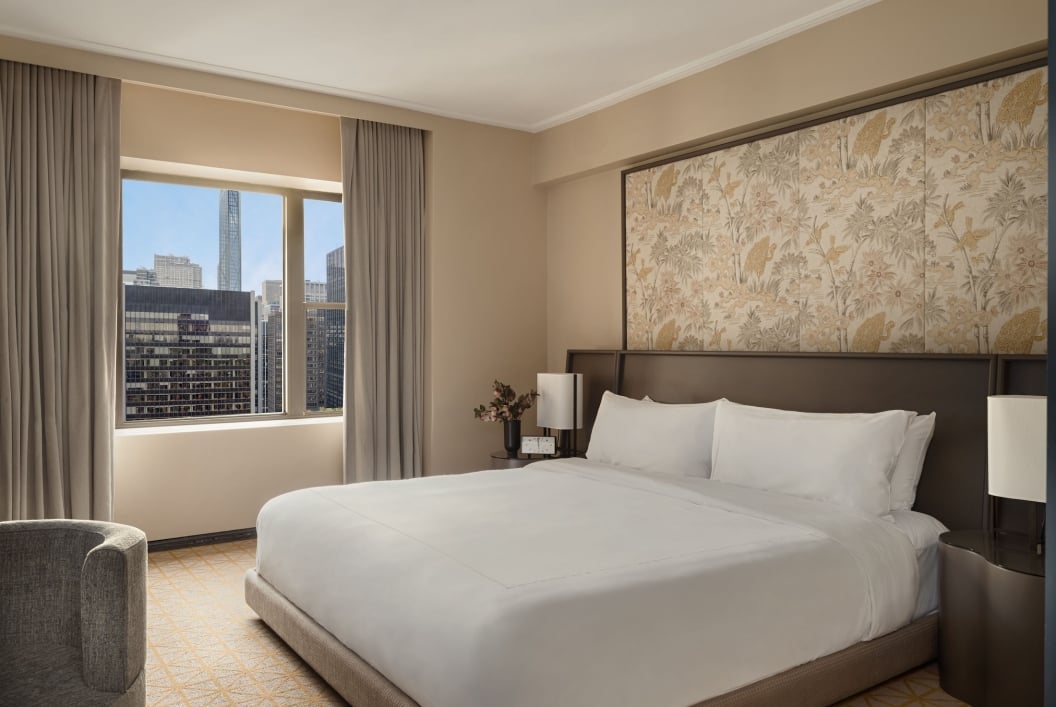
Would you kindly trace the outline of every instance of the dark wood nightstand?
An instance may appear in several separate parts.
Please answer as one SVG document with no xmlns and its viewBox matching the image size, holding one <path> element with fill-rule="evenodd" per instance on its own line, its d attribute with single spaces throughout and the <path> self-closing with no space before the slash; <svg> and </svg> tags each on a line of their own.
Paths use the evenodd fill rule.
<svg viewBox="0 0 1056 707">
<path fill-rule="evenodd" d="M 543 455 L 531 455 L 519 454 L 515 457 L 508 457 L 506 450 L 493 452 L 491 455 L 491 469 L 497 469 L 518 468 L 523 467 L 531 463 L 548 458 Z"/>
<path fill-rule="evenodd" d="M 1023 536 L 982 531 L 954 531 L 940 535 L 940 556 L 939 665 L 941 686 L 947 693 L 976 707 L 994 707 L 1043 705 L 1044 557 L 1036 554 Z"/>
</svg>

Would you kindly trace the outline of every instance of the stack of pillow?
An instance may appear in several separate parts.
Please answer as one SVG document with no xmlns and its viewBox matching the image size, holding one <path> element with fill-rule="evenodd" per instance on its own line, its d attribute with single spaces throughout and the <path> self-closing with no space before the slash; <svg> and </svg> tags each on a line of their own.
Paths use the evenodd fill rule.
<svg viewBox="0 0 1056 707">
<path fill-rule="evenodd" d="M 807 413 L 742 405 L 723 399 L 707 403 L 673 404 L 627 398 L 607 391 L 602 398 L 586 455 L 591 460 L 649 472 L 701 477 L 853 507 L 876 516 L 912 508 L 927 449 L 934 431 L 935 413 L 924 415 L 898 409 L 876 413 Z"/>
</svg>

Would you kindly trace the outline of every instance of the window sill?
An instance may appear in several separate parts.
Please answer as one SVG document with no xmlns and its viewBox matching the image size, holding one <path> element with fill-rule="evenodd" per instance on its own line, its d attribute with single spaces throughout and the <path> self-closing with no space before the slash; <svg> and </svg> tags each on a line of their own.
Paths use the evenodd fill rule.
<svg viewBox="0 0 1056 707">
<path fill-rule="evenodd" d="M 170 434 L 212 432 L 252 429 L 307 426 L 314 425 L 343 424 L 344 420 L 343 414 L 308 418 L 229 422 L 219 422 L 213 423 L 126 427 L 114 429 L 114 437 L 125 437 Z"/>
</svg>

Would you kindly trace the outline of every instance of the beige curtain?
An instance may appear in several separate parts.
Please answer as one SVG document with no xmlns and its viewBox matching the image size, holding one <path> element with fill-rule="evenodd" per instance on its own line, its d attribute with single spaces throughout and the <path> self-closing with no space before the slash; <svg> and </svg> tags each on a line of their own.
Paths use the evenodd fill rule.
<svg viewBox="0 0 1056 707">
<path fill-rule="evenodd" d="M 120 83 L 115 80 L 0 60 L 0 520 L 58 517 L 110 520 L 112 503 L 112 439 L 114 426 L 120 236 L 119 106 Z"/>
<path fill-rule="evenodd" d="M 342 133 L 346 284 L 346 335 L 344 400 L 345 422 L 345 482 L 404 478 L 422 475 L 424 410 L 424 142 L 421 130 L 344 118 L 340 121 Z"/>
</svg>

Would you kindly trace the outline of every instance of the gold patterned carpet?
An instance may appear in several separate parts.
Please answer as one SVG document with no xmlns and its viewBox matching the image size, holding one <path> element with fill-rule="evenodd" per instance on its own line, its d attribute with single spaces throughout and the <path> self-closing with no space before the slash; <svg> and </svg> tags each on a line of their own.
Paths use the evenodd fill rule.
<svg viewBox="0 0 1056 707">
<path fill-rule="evenodd" d="M 346 704 L 264 625 L 243 600 L 242 580 L 244 572 L 255 564 L 255 540 L 235 542 L 151 553 L 149 557 L 148 611 L 147 698 L 148 705 L 342 705 Z M 935 666 L 927 666 L 841 703 L 843 707 L 883 707 L 910 705 L 964 705 L 941 691 Z"/>
</svg>

